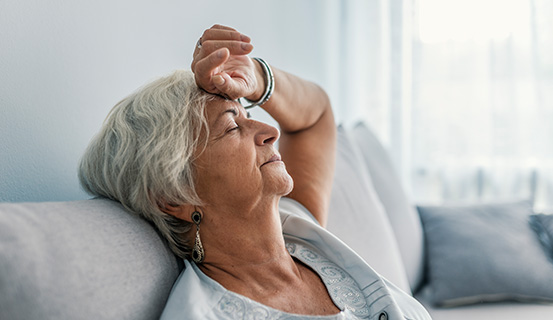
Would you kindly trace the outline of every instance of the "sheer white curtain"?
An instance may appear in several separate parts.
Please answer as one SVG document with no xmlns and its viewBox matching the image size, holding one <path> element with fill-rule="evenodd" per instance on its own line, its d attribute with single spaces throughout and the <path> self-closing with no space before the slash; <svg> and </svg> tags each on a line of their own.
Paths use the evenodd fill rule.
<svg viewBox="0 0 553 320">
<path fill-rule="evenodd" d="M 553 208 L 553 0 L 398 0 L 350 1 L 328 2 L 334 14 L 328 27 L 333 30 L 334 40 L 329 41 L 330 58 L 329 71 L 335 81 L 330 90 L 339 120 L 346 123 L 362 119 L 368 122 L 390 151 L 394 161 L 415 201 L 419 203 L 454 201 L 489 201 L 509 199 L 534 199 L 537 210 Z"/>
<path fill-rule="evenodd" d="M 411 75 L 411 47 L 412 13 L 411 0 L 345 0 L 340 2 L 334 1 L 328 2 L 331 7 L 327 12 L 331 12 L 332 19 L 327 19 L 330 38 L 328 50 L 335 53 L 328 58 L 329 73 L 334 82 L 328 89 L 334 105 L 336 114 L 339 122 L 349 125 L 361 120 L 367 122 L 384 144 L 392 150 L 392 157 L 399 169 L 406 172 L 409 155 L 408 135 L 410 131 Z"/>
<path fill-rule="evenodd" d="M 553 1 L 511 0 L 461 1 L 449 0 L 419 0 L 414 4 L 413 45 L 413 75 L 411 157 L 411 183 L 413 194 L 418 201 L 465 200 L 469 201 L 526 198 L 535 200 L 536 209 L 553 208 Z"/>
</svg>

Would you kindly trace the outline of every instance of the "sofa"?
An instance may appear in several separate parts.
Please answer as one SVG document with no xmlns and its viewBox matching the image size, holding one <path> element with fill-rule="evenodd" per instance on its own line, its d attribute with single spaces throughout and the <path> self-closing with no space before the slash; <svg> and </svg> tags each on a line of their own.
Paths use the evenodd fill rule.
<svg viewBox="0 0 553 320">
<path fill-rule="evenodd" d="M 547 245 L 547 236 L 551 229 L 550 216 L 533 214 L 529 201 L 515 201 L 508 203 L 416 207 L 408 200 L 386 151 L 367 126 L 361 123 L 351 127 L 339 127 L 335 177 L 331 201 L 328 228 L 355 250 L 376 270 L 404 290 L 412 294 L 427 307 L 434 319 L 553 319 L 553 263 Z M 100 198 L 76 201 L 31 203 L 0 203 L 0 319 L 155 319 L 159 317 L 173 284 L 184 264 L 169 251 L 165 242 L 148 222 L 127 211 L 117 202 Z"/>
</svg>

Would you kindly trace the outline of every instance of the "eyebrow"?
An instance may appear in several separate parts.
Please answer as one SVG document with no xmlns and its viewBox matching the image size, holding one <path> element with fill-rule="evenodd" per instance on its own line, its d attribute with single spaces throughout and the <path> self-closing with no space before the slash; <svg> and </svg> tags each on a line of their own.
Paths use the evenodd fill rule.
<svg viewBox="0 0 553 320">
<path fill-rule="evenodd" d="M 220 113 L 215 120 L 214 123 L 216 125 L 221 122 L 221 119 L 224 118 L 225 115 L 229 113 L 236 117 L 238 116 L 238 111 L 234 108 L 230 107 L 232 108 L 229 108 Z"/>
<path fill-rule="evenodd" d="M 221 114 L 217 117 L 216 122 L 219 122 L 220 118 L 222 118 L 225 114 L 230 113 L 235 117 L 239 116 L 239 112 L 236 107 L 231 107 L 221 112 Z M 246 118 L 250 120 L 251 116 L 250 112 L 246 110 Z"/>
<path fill-rule="evenodd" d="M 235 117 L 238 116 L 238 112 L 235 107 L 234 109 L 233 107 L 231 108 L 229 108 L 225 110 L 220 114 L 219 118 L 220 118 L 226 114 L 229 113 L 233 114 Z"/>
</svg>

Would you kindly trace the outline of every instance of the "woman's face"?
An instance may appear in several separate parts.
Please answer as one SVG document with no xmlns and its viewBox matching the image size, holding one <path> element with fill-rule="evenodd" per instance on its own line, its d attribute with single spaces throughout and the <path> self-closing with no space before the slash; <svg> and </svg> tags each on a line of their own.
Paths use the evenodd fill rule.
<svg viewBox="0 0 553 320">
<path fill-rule="evenodd" d="M 246 110 L 237 102 L 217 98 L 208 103 L 206 110 L 210 131 L 207 146 L 195 161 L 197 172 L 196 186 L 198 194 L 203 202 L 212 205 L 237 206 L 244 205 L 252 205 L 267 196 L 282 196 L 287 194 L 292 190 L 293 182 L 291 177 L 286 170 L 284 163 L 280 160 L 280 156 L 274 145 L 279 137 L 279 132 L 276 128 L 261 122 L 248 118 Z"/>
</svg>

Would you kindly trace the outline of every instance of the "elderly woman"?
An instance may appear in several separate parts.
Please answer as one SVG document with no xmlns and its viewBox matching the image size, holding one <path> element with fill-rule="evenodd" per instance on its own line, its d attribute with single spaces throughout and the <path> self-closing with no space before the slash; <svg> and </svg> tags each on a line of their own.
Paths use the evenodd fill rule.
<svg viewBox="0 0 553 320">
<path fill-rule="evenodd" d="M 216 25 L 204 32 L 195 47 L 191 72 L 180 70 L 147 85 L 123 100 L 114 107 L 99 134 L 91 144 L 81 162 L 80 177 L 82 184 L 90 193 L 114 199 L 153 222 L 176 255 L 184 259 L 185 268 L 175 284 L 161 319 L 305 319 L 429 319 L 428 313 L 415 300 L 381 277 L 350 249 L 324 229 L 333 175 L 336 130 L 331 107 L 325 92 L 314 84 L 269 66 L 264 60 L 247 56 L 253 49 L 250 38 L 231 28 Z M 246 108 L 260 106 L 279 123 L 280 130 L 250 118 Z"/>
</svg>

